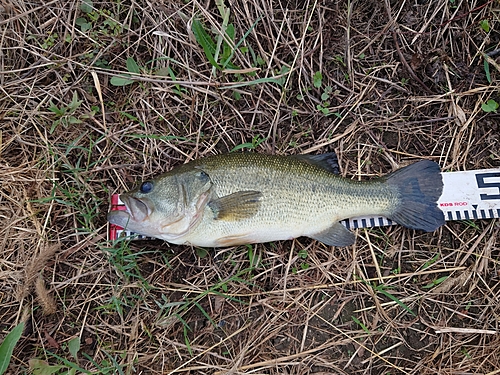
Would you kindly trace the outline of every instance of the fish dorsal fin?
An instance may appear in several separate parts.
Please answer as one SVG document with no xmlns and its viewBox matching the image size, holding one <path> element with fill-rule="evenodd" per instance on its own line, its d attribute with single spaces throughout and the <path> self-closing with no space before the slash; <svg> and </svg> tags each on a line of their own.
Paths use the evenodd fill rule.
<svg viewBox="0 0 500 375">
<path fill-rule="evenodd" d="M 262 193 L 258 191 L 241 191 L 223 197 L 212 200 L 208 205 L 212 210 L 214 214 L 214 219 L 218 220 L 235 221 L 245 219 L 255 215 L 260 207 L 260 198 L 262 197 Z"/>
<path fill-rule="evenodd" d="M 340 174 L 340 167 L 338 163 L 338 159 L 335 152 L 322 154 L 314 155 L 296 155 L 290 156 L 299 160 L 321 168 L 335 174 Z"/>
<path fill-rule="evenodd" d="M 355 240 L 354 234 L 347 229 L 341 224 L 337 222 L 332 226 L 323 231 L 310 236 L 308 236 L 323 243 L 330 246 L 336 246 L 340 247 L 352 245 Z"/>
</svg>

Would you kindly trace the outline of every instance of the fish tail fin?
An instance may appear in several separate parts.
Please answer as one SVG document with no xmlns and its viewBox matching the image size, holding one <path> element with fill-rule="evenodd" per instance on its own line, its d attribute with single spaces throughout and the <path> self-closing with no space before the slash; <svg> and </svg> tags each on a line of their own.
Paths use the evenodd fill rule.
<svg viewBox="0 0 500 375">
<path fill-rule="evenodd" d="M 422 160 L 389 174 L 386 178 L 387 183 L 391 186 L 396 188 L 399 196 L 399 203 L 394 209 L 388 218 L 408 228 L 432 232 L 445 223 L 443 212 L 437 207 L 437 201 L 442 193 L 443 187 L 443 183 L 439 165 L 433 161 L 427 160 Z"/>
</svg>

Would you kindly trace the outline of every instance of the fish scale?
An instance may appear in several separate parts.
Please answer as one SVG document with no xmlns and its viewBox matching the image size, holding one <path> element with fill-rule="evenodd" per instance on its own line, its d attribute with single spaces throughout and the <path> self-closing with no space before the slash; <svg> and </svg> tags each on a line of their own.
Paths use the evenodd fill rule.
<svg viewBox="0 0 500 375">
<path fill-rule="evenodd" d="M 216 189 L 217 196 L 224 196 L 238 191 L 258 188 L 262 193 L 261 208 L 255 216 L 238 222 L 216 221 L 211 220 L 209 211 L 204 215 L 205 219 L 197 231 L 187 238 L 188 242 L 200 244 L 208 231 L 218 238 L 235 237 L 244 234 L 242 242 L 265 242 L 278 239 L 288 239 L 321 232 L 340 220 L 353 214 L 364 214 L 368 211 L 386 212 L 396 198 L 380 181 L 365 183 L 344 179 L 316 167 L 299 162 L 292 163 L 286 158 L 277 158 L 267 165 L 260 163 L 252 164 L 252 158 L 241 163 L 237 163 L 225 173 L 219 173 L 225 167 L 209 163 L 203 164 L 202 168 L 210 175 Z M 289 176 L 293 173 L 301 177 L 293 180 Z M 249 228 L 262 234 L 248 234 Z M 364 195 L 364 201 L 359 200 Z M 214 245 L 211 243 L 204 246 Z"/>
<path fill-rule="evenodd" d="M 344 246 L 354 242 L 354 236 L 338 222 L 343 219 L 365 215 L 382 215 L 410 228 L 432 231 L 444 223 L 444 216 L 435 203 L 442 192 L 442 182 L 439 165 L 425 159 L 386 176 L 368 181 L 356 181 L 341 177 L 333 173 L 337 167 L 335 154 L 291 156 L 279 156 L 254 153 L 234 153 L 198 159 L 173 169 L 131 192 L 120 195 L 128 210 L 110 214 L 107 220 L 118 225 L 127 226 L 133 231 L 145 235 L 164 239 L 172 243 L 210 247 L 282 240 L 303 236 L 307 236 L 334 246 Z"/>
</svg>

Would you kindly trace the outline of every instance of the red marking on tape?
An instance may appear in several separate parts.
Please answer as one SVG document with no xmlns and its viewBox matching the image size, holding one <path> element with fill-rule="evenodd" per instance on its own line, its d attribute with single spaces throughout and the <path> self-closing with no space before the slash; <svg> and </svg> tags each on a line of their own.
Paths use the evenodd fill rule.
<svg viewBox="0 0 500 375">
<path fill-rule="evenodd" d="M 111 197 L 111 206 L 110 210 L 112 211 L 116 211 L 118 210 L 122 211 L 126 211 L 126 206 L 122 204 L 119 203 L 119 194 L 113 194 Z M 108 236 L 110 240 L 115 240 L 119 237 L 117 231 L 120 231 L 125 229 L 115 224 L 109 224 L 109 227 Z"/>
<path fill-rule="evenodd" d="M 458 202 L 444 202 L 439 204 L 440 207 L 460 207 L 467 206 L 468 204 L 468 202 L 462 201 Z"/>
<path fill-rule="evenodd" d="M 113 224 L 110 224 L 109 228 L 109 232 L 108 235 L 110 240 L 116 240 L 117 238 L 117 230 L 121 230 L 121 228 Z"/>
<path fill-rule="evenodd" d="M 126 206 L 123 204 L 119 203 L 119 195 L 117 194 L 113 194 L 111 198 L 111 211 L 118 210 L 126 211 Z"/>
<path fill-rule="evenodd" d="M 119 194 L 113 194 L 111 198 L 111 204 L 112 206 L 119 205 Z"/>
</svg>

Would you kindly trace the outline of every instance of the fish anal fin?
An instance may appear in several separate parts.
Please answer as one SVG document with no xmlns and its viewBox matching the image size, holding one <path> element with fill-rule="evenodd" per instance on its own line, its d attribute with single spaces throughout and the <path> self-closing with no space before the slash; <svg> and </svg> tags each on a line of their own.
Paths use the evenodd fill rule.
<svg viewBox="0 0 500 375">
<path fill-rule="evenodd" d="M 330 246 L 336 246 L 340 247 L 352 245 L 355 241 L 355 235 L 347 229 L 341 224 L 337 222 L 335 224 L 323 231 L 309 236 L 310 237 L 323 243 Z"/>
<path fill-rule="evenodd" d="M 222 247 L 231 246 L 243 245 L 247 244 L 254 243 L 257 241 L 248 233 L 244 234 L 236 235 L 222 237 L 216 240 L 217 247 L 218 246 Z"/>
<path fill-rule="evenodd" d="M 241 191 L 223 197 L 212 200 L 208 205 L 214 213 L 214 219 L 219 220 L 236 221 L 252 217 L 258 212 L 261 202 L 262 193 L 258 191 Z"/>
</svg>

